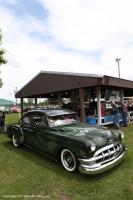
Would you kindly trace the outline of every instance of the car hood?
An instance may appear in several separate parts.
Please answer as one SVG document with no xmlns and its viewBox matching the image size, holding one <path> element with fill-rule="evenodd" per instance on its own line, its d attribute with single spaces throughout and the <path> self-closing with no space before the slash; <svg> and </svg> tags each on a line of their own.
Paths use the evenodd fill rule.
<svg viewBox="0 0 133 200">
<path fill-rule="evenodd" d="M 113 143 L 117 141 L 118 141 L 119 135 L 117 132 L 114 132 L 107 129 L 103 127 L 91 127 L 86 124 L 80 123 L 76 123 L 74 124 L 68 125 L 61 127 L 56 127 L 61 134 L 67 137 L 75 138 L 79 140 L 89 141 L 89 142 L 91 141 L 95 143 L 97 147 L 102 146 Z"/>
</svg>

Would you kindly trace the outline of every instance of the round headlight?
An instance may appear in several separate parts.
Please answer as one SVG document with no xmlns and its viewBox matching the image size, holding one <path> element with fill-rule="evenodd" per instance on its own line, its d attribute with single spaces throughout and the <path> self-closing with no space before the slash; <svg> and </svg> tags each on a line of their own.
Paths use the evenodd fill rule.
<svg viewBox="0 0 133 200">
<path fill-rule="evenodd" d="M 91 151 L 95 151 L 96 147 L 95 143 L 91 143 L 91 148 L 90 146 L 91 150 Z"/>
</svg>

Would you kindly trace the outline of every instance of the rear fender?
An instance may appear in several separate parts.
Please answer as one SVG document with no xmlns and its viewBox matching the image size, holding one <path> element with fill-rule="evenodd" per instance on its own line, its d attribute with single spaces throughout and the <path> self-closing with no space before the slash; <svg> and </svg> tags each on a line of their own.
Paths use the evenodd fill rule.
<svg viewBox="0 0 133 200">
<path fill-rule="evenodd" d="M 19 135 L 22 139 L 23 140 L 24 139 L 24 135 L 22 130 L 20 126 L 18 125 L 12 125 L 7 127 L 7 131 L 5 132 L 7 132 L 7 136 L 11 139 L 12 139 L 13 133 L 14 132 L 16 133 L 14 134 L 19 134 Z"/>
<path fill-rule="evenodd" d="M 19 125 L 15 125 L 12 127 L 12 131 L 13 130 L 18 134 L 21 136 L 24 136 L 22 129 Z"/>
</svg>

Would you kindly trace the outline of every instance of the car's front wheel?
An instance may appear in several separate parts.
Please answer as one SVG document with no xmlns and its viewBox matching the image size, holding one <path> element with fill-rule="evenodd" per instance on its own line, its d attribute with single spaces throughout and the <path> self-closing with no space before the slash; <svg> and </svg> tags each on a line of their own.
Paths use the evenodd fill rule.
<svg viewBox="0 0 133 200">
<path fill-rule="evenodd" d="M 73 153 L 68 149 L 63 149 L 61 152 L 61 162 L 63 166 L 66 170 L 70 172 L 74 172 L 77 168 L 77 162 L 75 157 Z"/>
</svg>

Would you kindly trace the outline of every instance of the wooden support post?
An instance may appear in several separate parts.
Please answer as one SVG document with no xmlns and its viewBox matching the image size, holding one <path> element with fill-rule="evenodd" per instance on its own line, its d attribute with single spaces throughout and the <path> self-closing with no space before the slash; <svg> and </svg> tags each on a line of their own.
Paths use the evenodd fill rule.
<svg viewBox="0 0 133 200">
<path fill-rule="evenodd" d="M 37 109 L 37 98 L 35 98 L 35 109 Z"/>
<path fill-rule="evenodd" d="M 21 118 L 23 115 L 23 98 L 21 98 Z"/>
<path fill-rule="evenodd" d="M 79 88 L 79 92 L 80 106 L 80 118 L 81 122 L 85 122 L 85 117 L 84 104 L 84 89 L 83 88 Z"/>
<path fill-rule="evenodd" d="M 101 119 L 101 90 L 100 86 L 96 88 L 97 104 L 97 120 L 98 118 L 97 124 L 100 125 L 102 124 Z"/>
<path fill-rule="evenodd" d="M 60 109 L 62 106 L 62 97 L 60 93 L 58 93 L 57 95 L 58 101 L 58 105 Z"/>
</svg>

